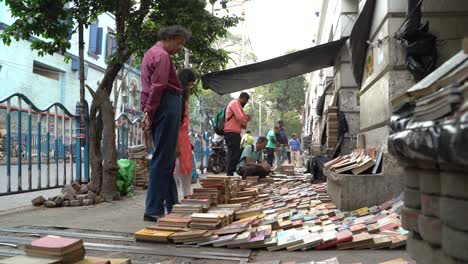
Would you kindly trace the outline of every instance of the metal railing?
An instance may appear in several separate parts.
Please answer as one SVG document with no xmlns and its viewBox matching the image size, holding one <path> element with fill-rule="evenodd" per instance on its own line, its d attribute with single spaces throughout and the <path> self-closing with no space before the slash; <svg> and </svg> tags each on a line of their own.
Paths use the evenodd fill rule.
<svg viewBox="0 0 468 264">
<path fill-rule="evenodd" d="M 16 93 L 0 100 L 0 196 L 57 188 L 73 181 L 88 182 L 90 173 L 88 150 L 88 143 L 89 135 L 87 118 L 81 125 L 79 108 L 78 106 L 75 115 L 61 103 L 54 103 L 43 109 L 39 109 L 26 95 Z M 142 133 L 139 125 L 140 119 L 131 120 L 126 114 L 120 114 L 116 119 L 116 125 L 118 158 L 128 158 L 128 146 L 142 143 Z"/>
</svg>

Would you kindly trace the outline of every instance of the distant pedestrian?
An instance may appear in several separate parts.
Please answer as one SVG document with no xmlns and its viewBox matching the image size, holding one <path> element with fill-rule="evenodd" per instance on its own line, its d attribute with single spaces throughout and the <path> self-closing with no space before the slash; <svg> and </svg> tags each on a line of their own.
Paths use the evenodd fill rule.
<svg viewBox="0 0 468 264">
<path fill-rule="evenodd" d="M 241 130 L 246 128 L 247 124 L 250 120 L 250 116 L 244 113 L 243 108 L 248 102 L 250 97 L 248 93 L 242 92 L 239 96 L 237 100 L 232 100 L 228 105 L 226 111 L 225 119 L 224 136 L 228 150 L 227 157 L 227 176 L 233 176 L 240 157 Z"/>
<path fill-rule="evenodd" d="M 257 140 L 256 144 L 250 144 L 245 147 L 241 156 L 240 161 L 237 167 L 237 173 L 244 178 L 247 176 L 255 176 L 264 177 L 270 174 L 271 166 L 263 161 L 263 151 L 266 146 L 268 141 L 266 137 L 261 136 Z"/>
<path fill-rule="evenodd" d="M 191 37 L 191 32 L 181 26 L 176 25 L 162 28 L 158 31 L 159 41 L 145 53 L 141 66 L 141 78 L 143 90 L 141 96 L 142 111 L 146 114 L 142 125 L 143 129 L 152 133 L 152 138 L 155 148 L 151 162 L 144 220 L 154 222 L 165 213 L 165 209 L 170 213 L 177 197 L 177 188 L 173 177 L 176 155 L 176 150 L 181 114 L 181 95 L 183 91 L 170 56 L 176 54 L 182 50 L 185 44 Z"/>
<path fill-rule="evenodd" d="M 254 143 L 254 139 L 252 135 L 251 136 L 251 131 L 249 130 L 247 130 L 245 134 L 243 136 L 241 142 L 242 148 L 244 148 L 249 145 L 253 145 Z"/>
<path fill-rule="evenodd" d="M 278 142 L 277 149 L 277 162 L 278 166 L 282 166 L 284 162 L 287 158 L 289 161 L 289 163 L 291 163 L 290 156 L 290 152 L 288 156 L 288 147 L 287 149 L 288 143 L 288 139 L 286 135 L 286 131 L 283 120 L 279 120 L 277 124 L 279 128 L 279 132 L 276 137 Z"/>
<path fill-rule="evenodd" d="M 277 135 L 279 132 L 279 127 L 277 126 L 275 126 L 273 130 L 270 130 L 267 136 L 268 142 L 266 147 L 267 159 L 267 163 L 271 166 L 273 166 L 273 164 L 275 157 L 275 151 L 277 147 L 278 144 L 277 139 Z"/>
<path fill-rule="evenodd" d="M 185 69 L 179 72 L 178 77 L 181 83 L 183 89 L 182 98 L 182 104 L 181 121 L 180 125 L 177 145 L 175 170 L 174 175 L 177 187 L 179 201 L 180 200 L 191 194 L 191 182 L 193 170 L 192 149 L 192 145 L 189 136 L 189 101 L 190 91 L 194 84 L 196 77 L 194 72 L 189 69 Z"/>
<path fill-rule="evenodd" d="M 297 135 L 296 134 L 292 134 L 292 138 L 289 140 L 289 144 L 291 153 L 291 157 L 293 165 L 298 168 L 299 168 L 303 167 L 302 154 L 303 151 L 301 146 L 301 142 L 297 139 Z"/>
</svg>

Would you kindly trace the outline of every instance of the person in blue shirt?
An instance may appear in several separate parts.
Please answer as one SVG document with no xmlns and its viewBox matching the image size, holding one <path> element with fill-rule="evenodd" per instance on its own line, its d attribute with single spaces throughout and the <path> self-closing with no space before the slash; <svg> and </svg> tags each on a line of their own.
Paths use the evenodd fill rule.
<svg viewBox="0 0 468 264">
<path fill-rule="evenodd" d="M 303 151 L 301 146 L 301 142 L 297 139 L 297 135 L 295 134 L 293 134 L 291 139 L 289 140 L 289 144 L 292 158 L 292 162 L 295 167 L 303 167 L 303 163 L 302 158 L 301 156 Z"/>
<path fill-rule="evenodd" d="M 290 164 L 291 163 L 290 156 L 289 154 L 288 156 L 288 147 L 287 149 L 288 144 L 288 140 L 285 129 L 284 122 L 283 120 L 278 120 L 277 125 L 279 129 L 279 131 L 276 135 L 276 139 L 278 143 L 277 148 L 276 154 L 277 158 L 277 165 L 279 166 L 283 165 L 284 162 L 287 158 Z"/>
<path fill-rule="evenodd" d="M 237 173 L 244 178 L 247 176 L 255 176 L 264 177 L 270 174 L 271 166 L 263 160 L 263 151 L 268 143 L 268 139 L 262 136 L 258 138 L 258 139 L 255 145 L 247 145 L 244 149 L 241 156 L 239 164 L 237 166 Z"/>
</svg>

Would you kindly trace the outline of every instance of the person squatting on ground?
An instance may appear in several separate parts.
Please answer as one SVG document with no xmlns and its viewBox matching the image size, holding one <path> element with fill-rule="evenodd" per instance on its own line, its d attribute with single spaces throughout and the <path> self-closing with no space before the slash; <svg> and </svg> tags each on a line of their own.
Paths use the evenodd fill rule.
<svg viewBox="0 0 468 264">
<path fill-rule="evenodd" d="M 303 167 L 302 152 L 303 152 L 300 141 L 297 139 L 297 135 L 296 134 L 292 134 L 292 138 L 289 140 L 289 144 L 291 152 L 292 164 L 297 168 L 301 168 Z"/>
<path fill-rule="evenodd" d="M 149 179 L 144 217 L 145 221 L 155 221 L 165 213 L 165 208 L 169 214 L 177 201 L 177 189 L 173 175 L 174 171 L 176 155 L 176 148 L 181 116 L 181 100 L 182 88 L 170 57 L 181 51 L 191 36 L 191 32 L 181 26 L 176 25 L 162 28 L 158 33 L 159 41 L 145 53 L 141 67 L 141 78 L 143 90 L 141 96 L 142 111 L 146 114 L 142 126 L 145 131 L 151 131 L 153 144 L 155 148 L 151 162 Z"/>
<path fill-rule="evenodd" d="M 193 71 L 188 69 L 185 69 L 179 72 L 178 77 L 181 83 L 183 89 L 182 98 L 182 102 L 181 121 L 179 131 L 176 154 L 176 162 L 174 176 L 177 187 L 179 201 L 185 197 L 191 194 L 191 187 L 193 168 L 194 168 L 192 156 L 192 145 L 190 141 L 189 134 L 189 101 L 190 91 L 194 84 L 196 77 Z"/>
<path fill-rule="evenodd" d="M 254 176 L 265 177 L 270 174 L 271 169 L 270 165 L 263 161 L 263 151 L 266 146 L 268 141 L 266 137 L 261 136 L 257 139 L 257 143 L 254 145 L 252 144 L 245 147 L 241 156 L 240 161 L 237 167 L 237 173 L 244 178 L 247 176 Z"/>
<path fill-rule="evenodd" d="M 276 139 L 277 138 L 276 136 L 279 132 L 279 127 L 277 126 L 275 126 L 272 131 L 271 129 L 267 135 L 267 138 L 268 142 L 266 148 L 267 159 L 267 163 L 271 166 L 273 166 L 273 164 L 275 157 L 275 151 L 277 146 L 279 145 Z"/>
<path fill-rule="evenodd" d="M 248 93 L 242 92 L 239 96 L 237 100 L 232 100 L 228 105 L 226 111 L 225 119 L 224 136 L 228 150 L 227 157 L 227 176 L 233 176 L 240 158 L 241 130 L 246 128 L 247 124 L 250 120 L 250 116 L 244 113 L 243 109 L 248 102 L 250 97 Z"/>
</svg>

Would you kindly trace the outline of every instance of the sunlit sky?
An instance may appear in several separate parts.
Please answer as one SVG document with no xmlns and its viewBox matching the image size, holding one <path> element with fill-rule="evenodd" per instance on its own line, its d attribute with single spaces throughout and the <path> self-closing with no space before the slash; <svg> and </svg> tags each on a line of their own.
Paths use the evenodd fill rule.
<svg viewBox="0 0 468 264">
<path fill-rule="evenodd" d="M 250 38 L 252 49 L 259 61 L 270 59 L 279 56 L 284 55 L 287 51 L 305 49 L 314 45 L 312 41 L 315 35 L 316 24 L 319 22 L 314 12 L 319 11 L 321 0 L 250 0 L 244 1 L 243 8 L 245 12 L 244 25 L 240 24 L 237 27 L 229 30 L 234 34 L 239 35 L 243 33 Z M 242 15 L 242 0 L 234 0 L 229 2 L 228 6 L 234 6 L 229 9 L 230 13 Z"/>
</svg>

